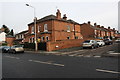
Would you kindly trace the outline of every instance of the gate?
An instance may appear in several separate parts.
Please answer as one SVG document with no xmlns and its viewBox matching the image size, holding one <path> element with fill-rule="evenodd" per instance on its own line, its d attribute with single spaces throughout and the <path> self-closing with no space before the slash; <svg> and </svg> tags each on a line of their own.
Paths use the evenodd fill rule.
<svg viewBox="0 0 120 80">
<path fill-rule="evenodd" d="M 46 51 L 46 46 L 47 48 L 46 43 L 47 42 L 40 42 L 42 43 L 38 43 L 38 50 L 42 50 Z"/>
</svg>

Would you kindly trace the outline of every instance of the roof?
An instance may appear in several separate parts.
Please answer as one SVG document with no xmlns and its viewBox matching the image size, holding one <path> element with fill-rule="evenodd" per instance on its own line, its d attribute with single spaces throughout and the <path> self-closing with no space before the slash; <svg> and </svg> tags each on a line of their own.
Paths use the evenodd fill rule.
<svg viewBox="0 0 120 80">
<path fill-rule="evenodd" d="M 15 38 L 15 36 L 9 35 L 5 36 L 8 38 Z"/>
<path fill-rule="evenodd" d="M 28 30 L 24 30 L 26 31 L 23 31 L 19 33 L 18 33 L 15 35 L 23 34 L 27 32 L 28 32 Z"/>
<path fill-rule="evenodd" d="M 57 17 L 56 16 L 51 14 L 51 15 L 46 16 L 36 21 L 37 23 L 49 20 L 55 20 L 62 21 L 74 24 L 80 24 L 72 20 L 71 19 L 67 20 L 60 18 L 62 19 L 57 19 Z M 28 25 L 28 26 L 32 24 L 34 24 L 34 22 L 33 22 L 29 24 Z"/>
<path fill-rule="evenodd" d="M 99 27 L 101 28 L 96 27 L 92 25 L 91 24 L 91 28 L 98 30 L 107 31 L 109 32 L 109 30 L 105 28 Z M 81 26 L 84 25 L 89 25 L 86 23 L 82 23 L 84 24 L 80 24 Z"/>
</svg>

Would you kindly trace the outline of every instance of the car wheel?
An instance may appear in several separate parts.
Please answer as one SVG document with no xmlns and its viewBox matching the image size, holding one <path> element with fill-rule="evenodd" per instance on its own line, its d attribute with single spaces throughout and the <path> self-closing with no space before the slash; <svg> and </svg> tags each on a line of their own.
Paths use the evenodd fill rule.
<svg viewBox="0 0 120 80">
<path fill-rule="evenodd" d="M 90 48 L 94 49 L 96 47 L 93 46 Z"/>
<path fill-rule="evenodd" d="M 15 54 L 16 52 L 14 49 L 12 53 Z"/>
</svg>

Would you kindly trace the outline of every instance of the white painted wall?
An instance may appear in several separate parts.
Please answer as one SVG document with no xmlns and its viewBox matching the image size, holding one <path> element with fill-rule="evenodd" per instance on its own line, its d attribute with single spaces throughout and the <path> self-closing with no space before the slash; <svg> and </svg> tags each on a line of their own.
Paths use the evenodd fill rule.
<svg viewBox="0 0 120 80">
<path fill-rule="evenodd" d="M 1 32 L 3 33 L 0 33 L 0 42 L 5 41 L 6 35 L 5 37 L 6 33 L 5 32 Z"/>
</svg>

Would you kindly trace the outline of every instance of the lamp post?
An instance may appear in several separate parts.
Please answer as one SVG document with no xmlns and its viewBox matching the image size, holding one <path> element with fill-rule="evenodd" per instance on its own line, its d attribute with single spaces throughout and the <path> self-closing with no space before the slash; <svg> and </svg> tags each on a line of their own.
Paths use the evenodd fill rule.
<svg viewBox="0 0 120 80">
<path fill-rule="evenodd" d="M 34 23 L 35 35 L 35 42 L 34 40 L 35 44 L 35 51 L 39 50 L 38 49 L 37 40 L 37 30 L 36 21 L 37 17 L 36 19 L 36 14 L 35 7 L 32 6 L 28 4 L 25 5 L 28 6 L 34 9 Z"/>
</svg>

